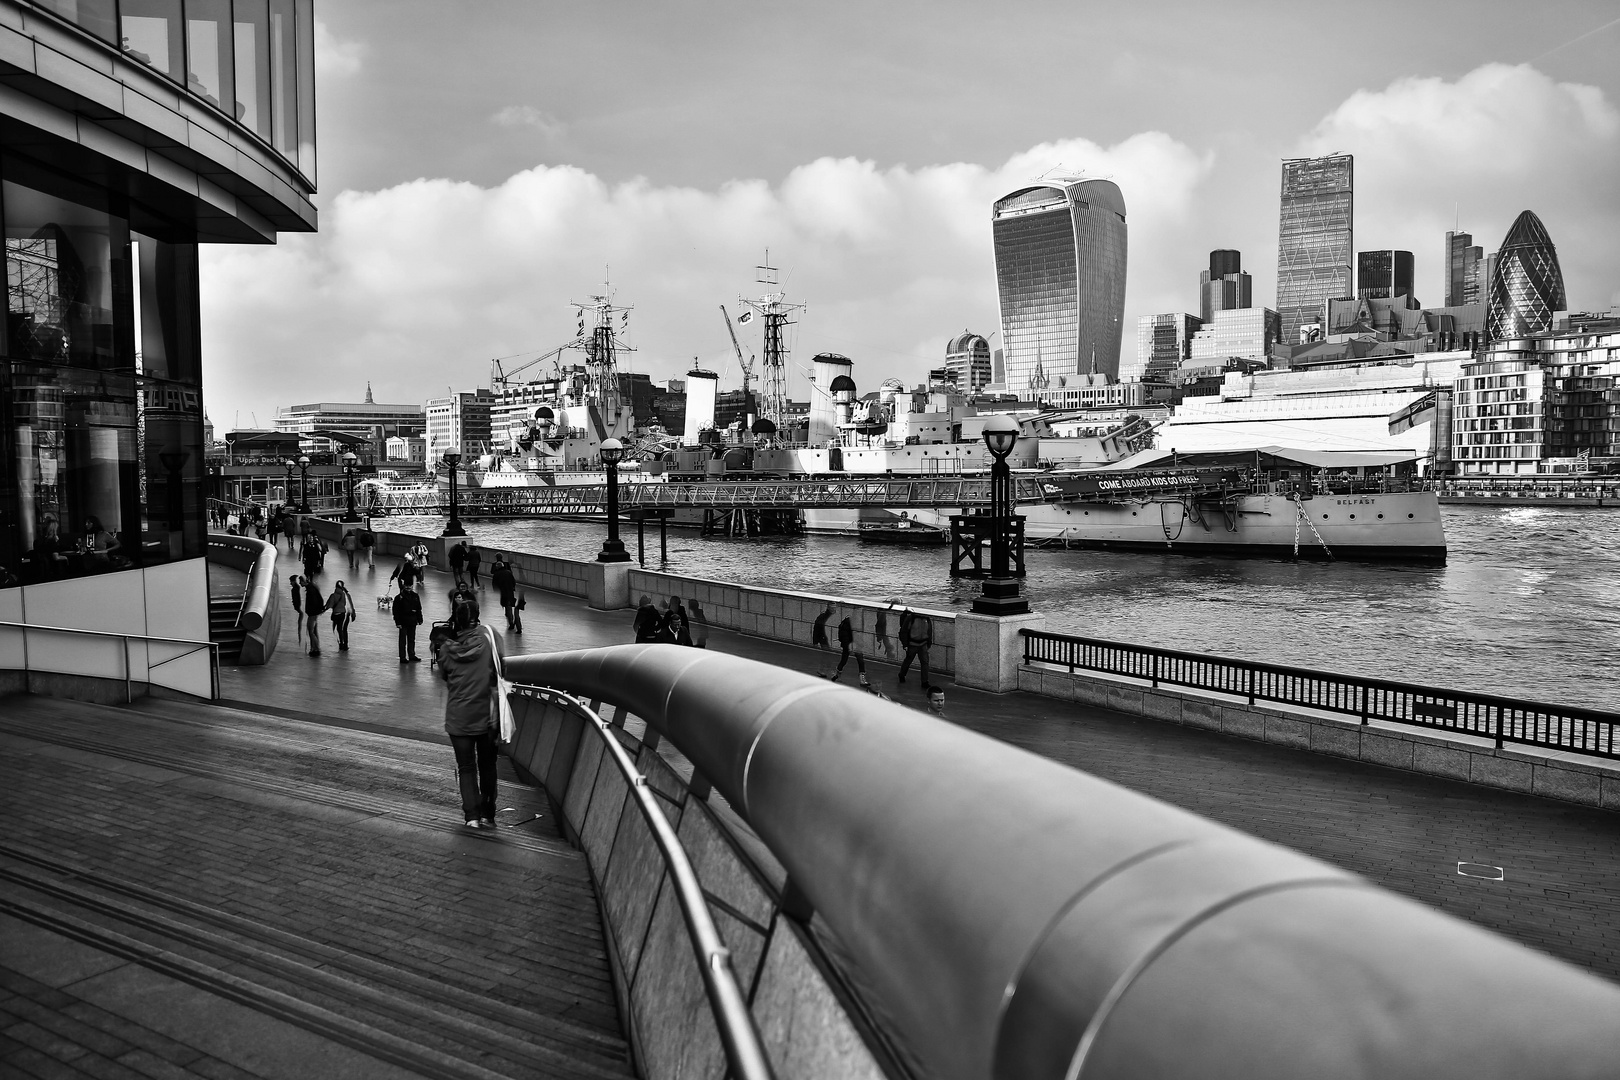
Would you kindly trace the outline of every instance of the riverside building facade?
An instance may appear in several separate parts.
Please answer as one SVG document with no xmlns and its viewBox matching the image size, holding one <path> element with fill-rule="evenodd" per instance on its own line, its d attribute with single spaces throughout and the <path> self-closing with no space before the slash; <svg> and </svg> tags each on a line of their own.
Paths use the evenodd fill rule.
<svg viewBox="0 0 1620 1080">
<path fill-rule="evenodd" d="M 1277 309 L 1282 321 L 1283 342 L 1290 345 L 1300 343 L 1302 329 L 1319 324 L 1324 300 L 1353 296 L 1353 156 L 1334 155 L 1315 159 L 1291 159 L 1283 162 L 1278 256 Z"/>
<path fill-rule="evenodd" d="M 995 202 L 991 213 L 1004 361 L 1002 387 L 1015 393 L 1065 389 L 1071 381 L 1094 372 L 1114 381 L 1119 374 L 1127 253 L 1126 207 L 1118 186 L 1107 180 L 1064 179 L 1020 189 Z"/>
<path fill-rule="evenodd" d="M 199 309 L 198 246 L 211 243 L 272 243 L 280 233 L 314 231 L 315 151 L 314 17 L 312 0 L 58 0 L 51 2 L 0 1 L 0 209 L 5 234 L 6 310 L 0 345 L 0 585 L 54 583 L 27 604 L 35 621 L 118 620 L 126 598 L 153 634 L 206 626 L 204 424 Z M 70 577 L 131 571 L 133 585 L 96 584 L 92 608 L 47 600 Z M 162 598 L 141 609 L 147 587 L 158 588 Z M 20 608 L 6 608 L 0 618 L 18 620 Z"/>
</svg>

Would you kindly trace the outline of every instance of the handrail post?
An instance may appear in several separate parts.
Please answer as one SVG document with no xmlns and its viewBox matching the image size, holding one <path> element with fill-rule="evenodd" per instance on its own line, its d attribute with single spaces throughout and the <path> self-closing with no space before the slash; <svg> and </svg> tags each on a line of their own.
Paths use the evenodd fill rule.
<svg viewBox="0 0 1620 1080">
<path fill-rule="evenodd" d="M 133 701 L 130 647 L 130 638 L 126 635 L 121 635 L 120 639 L 123 645 L 125 686 L 126 692 L 126 705 Z"/>
<path fill-rule="evenodd" d="M 1159 688 L 1161 654 L 1155 650 L 1152 655 L 1152 687 Z"/>
<path fill-rule="evenodd" d="M 1369 707 L 1368 702 L 1369 688 L 1364 682 L 1358 686 L 1359 691 L 1360 705 L 1360 723 L 1364 726 L 1369 725 Z"/>
</svg>

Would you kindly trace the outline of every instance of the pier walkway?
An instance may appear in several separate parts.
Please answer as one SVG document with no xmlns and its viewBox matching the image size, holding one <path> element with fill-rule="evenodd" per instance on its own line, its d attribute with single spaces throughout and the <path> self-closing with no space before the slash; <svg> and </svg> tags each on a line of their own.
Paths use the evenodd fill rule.
<svg viewBox="0 0 1620 1080">
<path fill-rule="evenodd" d="M 594 892 L 582 857 L 562 840 L 541 796 L 505 772 L 499 830 L 471 834 L 460 824 L 451 755 L 441 732 L 442 689 L 427 663 L 399 665 L 391 616 L 373 606 L 391 567 L 347 572 L 335 551 L 319 584 L 347 579 L 361 609 L 348 652 L 338 653 L 324 618 L 322 658 L 299 650 L 284 584 L 282 646 L 268 666 L 224 669 L 225 708 L 153 700 L 117 708 L 22 696 L 0 700 L 0 800 L 9 826 L 0 848 L 0 1058 L 10 1074 L 46 1076 L 629 1076 Z M 1610 979 L 1620 980 L 1620 815 L 1093 710 L 1035 696 L 948 689 L 945 718 L 1330 862 Z M 576 599 L 529 590 L 523 635 L 501 633 L 508 653 L 625 643 L 632 612 L 595 612 Z M 816 651 L 713 630 L 708 646 L 810 672 L 824 660 Z M 906 704 L 923 705 L 916 683 L 897 688 L 893 665 L 868 660 L 874 683 Z M 449 578 L 430 574 L 426 618 L 444 618 Z M 1459 860 L 1503 867 L 1502 882 L 1458 876 Z M 491 595 L 485 618 L 500 632 L 504 620 Z"/>
</svg>

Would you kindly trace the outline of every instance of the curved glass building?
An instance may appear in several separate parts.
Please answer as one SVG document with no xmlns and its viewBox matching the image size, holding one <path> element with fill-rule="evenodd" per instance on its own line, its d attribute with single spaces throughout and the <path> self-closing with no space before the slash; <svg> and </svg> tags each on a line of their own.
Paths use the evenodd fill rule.
<svg viewBox="0 0 1620 1080">
<path fill-rule="evenodd" d="M 273 242 L 280 232 L 315 230 L 315 105 L 313 0 L 0 0 L 0 221 L 3 225 L 6 286 L 0 340 L 0 603 L 17 584 L 100 598 L 95 618 L 111 619 L 117 578 L 164 579 L 163 598 L 179 597 L 199 577 L 205 548 L 204 426 L 199 303 L 199 244 Z M 73 618 L 67 609 L 27 600 L 32 619 Z M 65 579 L 101 575 L 95 587 L 63 590 Z M 206 582 L 199 608 L 206 628 Z"/>
<path fill-rule="evenodd" d="M 1065 180 L 1016 190 L 993 204 L 992 225 L 1007 389 L 1018 393 L 1061 389 L 1094 370 L 1114 381 L 1119 373 L 1127 257 L 1126 207 L 1118 186 L 1108 180 Z"/>
<path fill-rule="evenodd" d="M 1543 224 L 1535 213 L 1526 209 L 1515 220 L 1497 254 L 1489 286 L 1485 331 L 1489 341 L 1520 339 L 1552 330 L 1555 312 L 1566 309 L 1567 302 L 1556 250 Z"/>
</svg>

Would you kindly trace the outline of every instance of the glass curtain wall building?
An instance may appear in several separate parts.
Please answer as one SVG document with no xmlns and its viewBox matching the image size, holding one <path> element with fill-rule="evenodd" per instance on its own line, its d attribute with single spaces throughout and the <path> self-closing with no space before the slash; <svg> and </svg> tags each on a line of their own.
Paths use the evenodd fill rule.
<svg viewBox="0 0 1620 1080">
<path fill-rule="evenodd" d="M 1127 251 L 1126 209 L 1120 189 L 1111 181 L 1069 179 L 1015 191 L 996 202 L 991 213 L 1004 358 L 1004 387 L 1016 392 L 1060 389 L 1094 370 L 1111 380 L 1118 379 L 1123 317 Z"/>
<path fill-rule="evenodd" d="M 1415 289 L 1413 252 L 1400 250 L 1359 251 L 1357 262 L 1357 297 L 1363 299 L 1386 299 L 1404 295 L 1412 296 Z"/>
<path fill-rule="evenodd" d="M 1291 345 L 1299 343 L 1300 328 L 1321 322 L 1324 300 L 1353 296 L 1353 156 L 1337 155 L 1312 159 L 1284 160 L 1282 172 L 1277 291 L 1277 308 L 1282 320 L 1283 343 Z"/>
<path fill-rule="evenodd" d="M 1482 271 L 1485 263 L 1483 249 L 1474 245 L 1472 236 L 1468 233 L 1448 231 L 1446 235 L 1444 306 L 1452 307 L 1482 302 Z"/>
<path fill-rule="evenodd" d="M 65 0 L 34 3 L 0 2 L 0 216 L 5 236 L 5 316 L 0 349 L 0 557 L 7 585 L 147 566 L 205 554 L 204 426 L 199 313 L 199 244 L 273 241 L 279 231 L 311 231 L 315 228 L 313 12 L 311 0 Z"/>
<path fill-rule="evenodd" d="M 1548 331 L 1553 327 L 1555 313 L 1566 308 L 1567 302 L 1556 250 L 1545 227 L 1536 214 L 1526 209 L 1515 220 L 1494 259 L 1486 315 L 1486 336 L 1492 342 L 1523 338 Z"/>
</svg>

